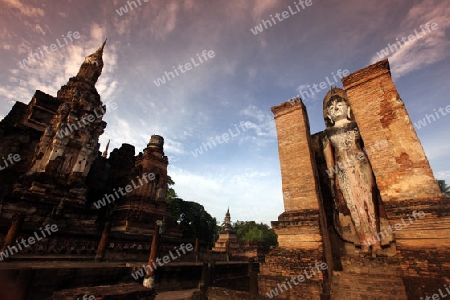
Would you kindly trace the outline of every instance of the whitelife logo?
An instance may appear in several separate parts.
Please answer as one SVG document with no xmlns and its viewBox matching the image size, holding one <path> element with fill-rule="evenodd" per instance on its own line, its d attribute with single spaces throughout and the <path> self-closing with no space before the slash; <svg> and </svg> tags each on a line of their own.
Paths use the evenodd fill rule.
<svg viewBox="0 0 450 300">
<path fill-rule="evenodd" d="M 416 221 L 425 217 L 425 213 L 422 211 L 417 212 L 415 209 L 411 214 L 412 215 L 407 214 L 408 220 L 409 218 L 409 223 L 406 223 L 404 219 L 402 217 L 401 220 L 402 223 L 396 223 L 393 227 L 396 229 L 394 230 L 390 224 L 383 232 L 379 232 L 371 237 L 367 238 L 364 242 L 367 246 L 371 246 L 371 245 L 375 244 L 376 240 L 381 241 L 381 238 L 385 238 L 385 236 L 389 236 L 388 228 L 392 234 L 393 234 L 400 230 L 404 229 L 415 221 Z M 413 221 L 411 218 L 411 215 L 414 219 Z"/>
<path fill-rule="evenodd" d="M 169 255 L 165 255 L 162 259 L 163 263 L 159 257 L 156 260 L 157 266 L 154 261 L 153 261 L 151 265 L 150 264 L 146 265 L 143 265 L 141 269 L 131 274 L 134 279 L 137 280 L 140 278 L 145 276 L 147 268 L 151 271 L 156 270 L 159 266 L 161 267 L 165 265 L 163 264 L 167 264 L 172 260 L 170 259 L 175 260 L 180 257 L 181 257 L 182 254 L 177 250 L 179 250 L 185 254 L 186 254 L 186 250 L 190 252 L 191 251 L 193 250 L 193 245 L 189 243 L 185 246 L 184 243 L 180 245 L 179 249 L 177 249 L 175 246 L 174 249 L 178 256 L 174 256 L 171 249 L 169 252 Z"/>
<path fill-rule="evenodd" d="M 160 87 L 161 85 L 166 83 L 166 78 L 168 82 L 169 81 L 179 76 L 178 69 L 181 73 L 185 73 L 193 68 L 192 67 L 192 66 L 196 67 L 202 64 L 207 61 L 208 61 L 208 56 L 210 59 L 215 57 L 215 54 L 213 50 L 204 50 L 200 56 L 197 52 L 197 58 L 200 63 L 196 63 L 196 59 L 195 61 L 194 58 L 191 58 L 192 64 L 190 63 L 189 62 L 182 65 L 179 64 L 178 67 L 173 66 L 173 67 L 175 74 L 171 71 L 167 72 L 167 70 L 162 77 L 160 77 L 153 81 L 157 87 Z M 203 56 L 204 62 L 202 59 Z M 182 68 L 184 67 L 185 69 Z"/>
<path fill-rule="evenodd" d="M 314 268 L 311 266 L 309 268 L 309 272 L 305 267 L 304 272 L 305 275 L 301 274 L 296 277 L 292 276 L 290 280 L 288 279 L 287 278 L 285 283 L 279 283 L 275 289 L 273 289 L 266 293 L 267 297 L 271 299 L 278 296 L 285 291 L 287 291 L 292 288 L 291 282 L 295 285 L 297 285 L 303 282 L 307 279 L 309 279 L 317 275 L 313 268 L 317 269 L 318 274 L 321 274 L 319 273 L 328 269 L 328 265 L 324 262 L 316 262 Z M 288 286 L 285 285 L 287 284 Z"/>
<path fill-rule="evenodd" d="M 435 108 L 434 110 L 435 116 L 432 114 L 428 115 L 427 113 L 424 118 L 420 120 L 416 123 L 414 123 L 414 125 L 417 129 L 421 129 L 421 128 L 426 126 L 431 123 L 436 121 L 436 119 L 440 119 L 440 117 Z M 438 110 L 441 114 L 442 116 L 446 116 L 449 112 L 450 114 L 450 105 L 447 105 L 445 108 L 446 113 L 445 111 L 444 113 L 444 108 L 440 107 Z M 428 124 L 427 123 L 428 120 Z"/>
<path fill-rule="evenodd" d="M 447 284 L 444 284 L 445 290 L 448 294 L 443 293 L 441 288 L 438 289 L 439 294 L 436 293 L 431 296 L 431 297 L 427 295 L 425 298 L 421 297 L 420 296 L 420 300 L 439 300 L 445 298 L 450 295 L 449 285 L 448 287 Z"/>
<path fill-rule="evenodd" d="M 18 62 L 19 65 L 22 69 L 26 67 L 26 66 L 30 66 L 32 62 L 32 59 L 36 62 L 41 59 L 45 56 L 43 52 L 40 47 L 39 47 L 37 51 L 35 52 L 31 52 L 28 57 Z M 76 39 L 80 39 L 80 33 L 76 30 L 73 34 L 70 30 L 67 34 L 67 38 L 72 42 Z M 45 53 L 50 54 L 53 52 L 57 51 L 58 49 L 56 44 L 52 44 L 48 47 L 43 45 L 43 51 L 44 49 Z M 66 40 L 66 36 L 62 35 L 65 44 L 62 44 L 59 39 L 57 37 L 56 41 L 60 49 L 64 47 L 70 43 Z M 48 52 L 50 48 L 51 52 Z"/>
<path fill-rule="evenodd" d="M 220 144 L 226 143 L 230 140 L 230 136 L 231 135 L 231 139 L 237 136 L 242 132 L 238 129 L 238 127 L 235 123 L 236 134 L 232 134 L 234 133 L 230 127 L 227 132 L 221 135 L 222 136 L 216 135 L 215 139 L 211 138 L 210 139 L 213 144 L 213 146 L 211 143 L 207 142 L 203 142 L 201 146 L 193 151 L 191 151 L 192 155 L 195 157 L 208 151 L 208 146 L 211 150 L 216 147 L 217 147 L 216 141 Z M 243 132 L 252 127 L 252 123 L 248 121 L 244 122 L 245 121 L 240 121 L 240 126 Z M 230 134 L 228 136 L 228 131 Z"/>
<path fill-rule="evenodd" d="M 104 107 L 101 107 L 101 113 L 99 113 L 94 109 L 93 114 L 89 114 L 86 116 L 81 117 L 81 119 L 79 119 L 77 123 L 71 123 L 66 125 L 65 128 L 61 128 L 57 133 L 58 138 L 62 139 L 66 136 L 68 136 L 75 131 L 79 130 L 79 129 L 84 127 L 90 123 L 94 122 L 105 114 L 109 104 L 105 104 Z M 111 110 L 113 110 L 117 109 L 117 103 L 113 102 L 110 104 Z"/>
<path fill-rule="evenodd" d="M 20 242 L 16 239 L 16 246 L 8 246 L 4 251 L 0 252 L 0 261 L 2 261 L 24 249 L 47 237 L 48 234 L 48 236 L 58 231 L 58 228 L 56 224 L 51 225 L 47 224 L 46 226 L 45 224 L 45 229 L 39 228 L 41 235 L 39 236 L 38 232 L 34 232 L 34 237 L 32 236 L 30 237 L 26 240 L 22 238 Z M 44 230 L 47 232 L 47 236 L 45 233 Z M 28 245 L 27 243 L 28 240 Z"/>
<path fill-rule="evenodd" d="M 5 157 L 2 157 L 3 163 L 3 165 L 0 161 L 0 171 L 4 170 L 5 169 L 10 166 L 11 166 L 15 163 L 19 162 L 21 159 L 20 155 L 18 154 L 9 154 L 6 160 Z M 9 160 L 9 164 L 8 162 Z"/>
<path fill-rule="evenodd" d="M 438 24 L 434 22 L 433 23 L 429 22 L 428 22 L 424 25 L 419 25 L 422 30 L 422 32 L 423 36 L 418 33 L 416 28 L 414 31 L 415 34 L 410 34 L 407 38 L 403 36 L 400 43 L 399 38 L 395 38 L 397 42 L 392 44 L 388 43 L 388 47 L 385 48 L 376 53 L 380 59 L 381 59 L 385 57 L 388 57 L 390 53 L 392 54 L 396 52 L 401 48 L 411 42 L 413 42 L 417 39 L 419 39 L 426 35 L 426 34 L 431 32 L 431 30 L 435 30 L 438 29 Z M 422 27 L 424 26 L 425 28 Z"/>
<path fill-rule="evenodd" d="M 116 11 L 119 16 L 123 16 L 125 14 L 129 12 L 127 5 L 124 6 L 119 8 L 118 11 L 116 8 Z M 133 6 L 131 5 L 134 5 L 134 8 L 138 8 L 136 1 L 127 1 L 127 3 L 130 9 L 130 11 L 133 10 Z M 138 0 L 137 1 L 141 7 L 142 5 L 141 0 Z M 142 0 L 142 1 L 146 3 L 150 0 Z"/>
<path fill-rule="evenodd" d="M 131 193 L 133 190 L 138 189 L 156 178 L 156 177 L 154 173 L 143 173 L 142 178 L 145 182 L 145 183 L 138 177 L 140 176 L 135 177 L 139 180 L 139 185 L 135 184 L 134 180 L 131 180 L 131 184 L 127 185 L 125 188 L 119 187 L 116 191 L 115 187 L 114 190 L 113 188 L 114 194 L 104 194 L 104 197 L 96 202 L 92 204 L 98 209 L 107 205 L 106 201 L 109 203 L 113 202 L 117 200 L 122 196 L 124 196 L 128 193 Z M 121 196 L 119 194 L 120 192 Z"/>
<path fill-rule="evenodd" d="M 294 15 L 312 5 L 312 0 L 308 0 L 304 1 L 303 0 L 299 0 L 297 5 L 297 2 L 294 2 L 294 3 L 296 10 L 291 8 L 291 6 L 288 6 L 289 11 L 284 11 L 280 14 L 281 13 L 276 13 L 274 18 L 271 14 L 269 20 L 262 20 L 260 25 L 255 26 L 255 27 L 250 29 L 253 34 L 256 35 L 263 32 L 264 28 L 267 29 L 272 26 L 276 24 L 277 24 L 275 19 L 275 18 L 279 21 L 280 22 Z"/>
</svg>

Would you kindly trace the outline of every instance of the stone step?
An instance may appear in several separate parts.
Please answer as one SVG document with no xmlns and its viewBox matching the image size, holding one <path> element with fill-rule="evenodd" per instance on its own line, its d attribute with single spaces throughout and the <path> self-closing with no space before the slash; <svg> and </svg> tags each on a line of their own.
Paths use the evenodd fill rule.
<svg viewBox="0 0 450 300">
<path fill-rule="evenodd" d="M 126 283 L 128 284 L 107 285 L 103 286 L 85 287 L 64 290 L 53 293 L 52 300 L 117 300 L 122 299 L 149 300 L 155 300 L 155 290 L 146 288 L 140 284 L 134 283 Z"/>
<path fill-rule="evenodd" d="M 18 255 L 13 255 L 8 258 L 8 261 L 31 261 L 35 262 L 40 261 L 78 261 L 93 262 L 95 257 L 95 255 L 24 255 L 16 254 Z"/>
<path fill-rule="evenodd" d="M 199 291 L 198 289 L 191 289 L 187 290 L 175 291 L 157 292 L 155 300 L 190 300 L 194 294 L 195 293 Z"/>
</svg>

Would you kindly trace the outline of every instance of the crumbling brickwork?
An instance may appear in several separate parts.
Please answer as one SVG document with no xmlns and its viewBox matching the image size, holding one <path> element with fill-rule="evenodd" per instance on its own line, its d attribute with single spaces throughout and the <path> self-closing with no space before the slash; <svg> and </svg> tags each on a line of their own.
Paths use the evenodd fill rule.
<svg viewBox="0 0 450 300">
<path fill-rule="evenodd" d="M 265 295 L 280 286 L 284 289 L 284 283 L 288 288 L 279 295 L 279 299 L 301 299 L 307 295 L 313 299 L 319 299 L 321 294 L 328 289 L 323 287 L 328 285 L 323 278 L 328 276 L 326 270 L 320 272 L 316 270 L 317 274 L 304 282 L 289 285 L 285 280 L 290 280 L 292 276 L 297 277 L 307 271 L 317 263 L 326 263 L 324 245 L 327 245 L 328 235 L 321 232 L 321 227 L 325 226 L 322 209 L 317 170 L 312 150 L 309 123 L 304 104 L 300 101 L 290 101 L 272 108 L 276 122 L 281 170 L 285 212 L 280 215 L 277 221 L 272 222 L 272 226 L 278 236 L 279 247 L 266 255 L 265 263 L 260 266 L 259 285 L 259 295 Z"/>
<path fill-rule="evenodd" d="M 97 51 L 85 58 L 77 75 L 71 78 L 57 93 L 56 98 L 37 90 L 28 105 L 17 102 L 11 111 L 0 123 L 0 156 L 16 155 L 21 159 L 0 172 L 0 237 L 5 237 L 0 247 L 12 246 L 16 239 L 26 238 L 44 224 L 57 224 L 58 233 L 50 237 L 46 243 L 34 243 L 20 254 L 48 254 L 95 255 L 101 239 L 100 258 L 124 259 L 120 254 L 128 253 L 129 257 L 147 259 L 155 221 L 164 219 L 167 209 L 165 198 L 167 190 L 167 172 L 168 158 L 163 154 L 164 140 L 161 136 L 153 135 L 146 149 L 136 156 L 134 146 L 125 144 L 119 149 L 114 149 L 108 159 L 106 150 L 103 156 L 99 150 L 99 138 L 107 124 L 102 119 L 106 109 L 96 89 L 95 84 L 102 72 L 104 43 Z M 175 226 L 168 226 L 167 236 L 180 237 L 180 230 Z"/>
<path fill-rule="evenodd" d="M 263 296 L 277 285 L 318 259 L 327 262 L 329 269 L 321 273 L 321 277 L 290 288 L 278 299 L 306 299 L 299 291 L 307 293 L 307 299 L 418 299 L 427 295 L 432 295 L 450 281 L 450 238 L 450 200 L 442 195 L 404 105 L 391 78 L 388 61 L 384 60 L 353 73 L 342 79 L 353 117 L 356 122 L 375 177 L 380 196 L 380 228 L 395 227 L 392 240 L 371 256 L 365 255 L 359 243 L 342 239 L 335 227 L 335 220 L 343 214 L 336 214 L 336 205 L 324 155 L 323 141 L 324 131 L 310 136 L 307 114 L 301 101 L 290 101 L 272 108 L 276 120 L 285 210 L 272 225 L 279 236 L 279 247 L 266 256 L 266 263 L 261 265 L 261 272 L 259 276 L 259 294 Z"/>
<path fill-rule="evenodd" d="M 282 186 L 285 210 L 287 212 L 308 209 L 318 209 L 318 186 L 316 180 L 315 166 L 312 154 L 310 148 L 310 131 L 308 118 L 304 104 L 300 102 L 295 103 L 286 102 L 278 106 L 271 108 L 276 122 L 278 141 L 278 145 L 282 178 Z"/>
<path fill-rule="evenodd" d="M 396 89 L 391 77 L 388 60 L 384 60 L 349 75 L 342 80 L 345 89 L 362 136 L 366 144 L 374 144 L 378 141 L 387 140 L 390 145 L 371 154 L 370 159 L 381 195 L 385 203 L 390 201 L 425 198 L 434 199 L 439 199 L 442 195 L 430 167 L 427 159 L 402 100 Z"/>
</svg>

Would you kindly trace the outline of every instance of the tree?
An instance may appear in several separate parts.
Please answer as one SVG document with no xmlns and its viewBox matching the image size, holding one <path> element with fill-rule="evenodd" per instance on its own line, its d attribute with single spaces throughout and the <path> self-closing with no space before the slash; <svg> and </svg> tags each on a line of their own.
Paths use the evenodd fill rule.
<svg viewBox="0 0 450 300">
<path fill-rule="evenodd" d="M 208 213 L 201 204 L 190 201 L 186 201 L 178 197 L 175 191 L 172 187 L 175 183 L 168 175 L 168 192 L 166 198 L 166 202 L 169 207 L 167 215 L 168 219 L 173 222 L 177 222 L 182 230 L 183 238 L 198 238 L 204 241 L 212 241 L 215 233 L 217 233 L 217 220 Z"/>
<path fill-rule="evenodd" d="M 450 186 L 446 185 L 445 180 L 438 180 L 439 188 L 440 186 L 441 191 L 445 196 L 450 197 Z"/>
<path fill-rule="evenodd" d="M 258 224 L 253 221 L 238 221 L 233 224 L 233 229 L 236 233 L 240 242 L 256 242 L 261 243 L 267 251 L 271 246 L 275 246 L 278 244 L 277 240 L 277 236 L 275 232 L 267 225 L 263 223 Z"/>
<path fill-rule="evenodd" d="M 167 176 L 168 181 L 167 186 L 168 186 L 167 190 L 166 199 L 166 203 L 169 199 L 170 202 L 170 199 L 178 197 L 178 196 L 175 191 L 172 187 L 175 183 L 171 178 L 170 176 Z"/>
</svg>

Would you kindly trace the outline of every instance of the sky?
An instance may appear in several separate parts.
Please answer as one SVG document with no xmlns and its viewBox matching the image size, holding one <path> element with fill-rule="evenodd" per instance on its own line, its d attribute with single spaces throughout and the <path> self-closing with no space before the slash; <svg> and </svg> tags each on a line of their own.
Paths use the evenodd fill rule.
<svg viewBox="0 0 450 300">
<path fill-rule="evenodd" d="M 450 124 L 450 115 L 428 121 L 425 117 L 450 104 L 449 92 L 445 92 L 450 78 L 450 2 L 446 0 L 349 0 L 345 1 L 327 0 L 292 1 L 276 0 L 158 0 L 114 1 L 87 0 L 67 1 L 0 0 L 0 60 L 2 68 L 0 75 L 0 120 L 8 113 L 16 100 L 28 104 L 36 89 L 54 95 L 77 72 L 85 57 L 95 51 L 106 37 L 103 72 L 96 86 L 103 102 L 118 108 L 108 110 L 104 119 L 108 124 L 100 139 L 102 152 L 110 138 L 112 150 L 126 143 L 136 146 L 136 154 L 143 150 L 154 133 L 165 138 L 165 153 L 169 159 L 168 173 L 175 182 L 175 190 L 183 200 L 200 202 L 213 217 L 222 221 L 229 206 L 232 220 L 253 220 L 270 224 L 284 211 L 276 130 L 271 108 L 300 94 L 308 112 L 312 134 L 325 129 L 321 110 L 322 102 L 329 87 L 317 89 L 307 95 L 308 88 L 329 79 L 334 86 L 342 87 L 338 74 L 355 72 L 388 56 L 395 85 L 414 123 L 418 124 L 417 132 L 436 178 L 450 181 L 450 141 L 447 130 Z M 36 53 L 35 58 L 29 58 L 30 53 Z"/>
</svg>

